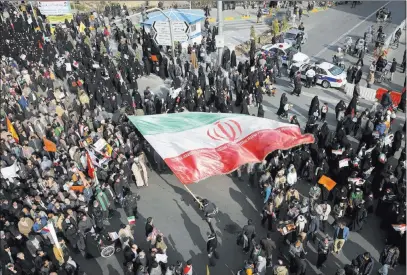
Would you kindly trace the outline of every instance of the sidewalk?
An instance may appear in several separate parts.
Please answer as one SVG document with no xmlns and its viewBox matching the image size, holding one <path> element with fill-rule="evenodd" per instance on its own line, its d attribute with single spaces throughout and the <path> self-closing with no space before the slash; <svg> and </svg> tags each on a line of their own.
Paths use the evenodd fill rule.
<svg viewBox="0 0 407 275">
<path fill-rule="evenodd" d="M 402 73 L 402 69 L 401 65 L 403 58 L 404 53 L 406 50 L 406 30 L 403 30 L 401 35 L 399 44 L 398 48 L 394 48 L 390 47 L 387 57 L 387 59 L 390 63 L 395 57 L 397 64 L 397 69 L 393 76 L 393 80 L 391 81 L 384 80 L 382 83 L 376 83 L 371 87 L 376 90 L 379 86 L 384 88 L 401 92 L 403 88 L 404 82 L 406 78 L 406 72 Z M 390 72 L 388 76 L 390 78 Z"/>
<path fill-rule="evenodd" d="M 406 75 L 402 73 L 401 64 L 404 52 L 406 49 L 406 30 L 402 29 L 402 33 L 398 49 L 390 47 L 386 59 L 390 62 L 395 58 L 398 65 L 398 68 L 394 75 L 392 82 L 385 80 L 381 83 L 376 83 L 372 84 L 371 89 L 376 89 L 380 87 L 397 91 L 401 91 L 403 87 L 405 76 Z M 359 85 L 366 87 L 367 85 L 367 80 L 369 72 L 369 68 L 372 62 L 372 61 L 376 59 L 373 55 L 373 43 L 369 45 L 369 51 L 365 55 L 364 60 L 364 66 L 362 67 L 363 75 Z M 358 58 L 354 56 L 350 55 L 346 55 L 345 57 L 346 67 L 347 70 L 348 66 L 356 64 Z M 384 33 L 389 37 L 399 26 L 392 25 L 388 25 L 384 27 Z M 390 72 L 387 76 L 390 77 Z"/>
<path fill-rule="evenodd" d="M 402 64 L 403 55 L 406 49 L 406 30 L 402 30 L 402 34 L 400 40 L 398 48 L 390 47 L 386 58 L 388 62 L 392 62 L 393 58 L 395 58 L 397 63 L 397 69 L 393 77 L 392 81 L 386 79 L 381 83 L 375 83 L 370 87 L 373 89 L 377 89 L 381 87 L 391 90 L 394 90 L 400 92 L 402 91 L 404 83 L 406 77 L 406 73 L 402 73 L 401 62 Z M 374 57 L 370 56 L 369 57 L 365 57 L 364 72 L 362 79 L 361 84 L 362 85 L 366 86 L 367 84 L 366 80 L 370 64 Z M 391 78 L 390 77 L 390 72 L 387 77 Z"/>
<path fill-rule="evenodd" d="M 257 10 L 258 12 L 257 6 L 254 10 L 250 7 L 249 9 L 244 9 L 243 7 L 237 6 L 235 10 L 225 10 L 223 11 L 223 15 L 224 21 L 245 20 L 249 19 L 253 19 L 256 20 L 257 18 Z M 277 10 L 273 9 L 271 14 L 265 15 L 262 16 L 263 19 L 272 17 L 276 15 L 285 14 L 286 9 L 278 9 Z M 210 13 L 209 22 L 214 23 L 212 22 L 216 22 L 217 18 L 217 10 L 216 8 L 212 8 Z M 317 7 L 310 12 L 313 13 L 320 12 L 326 10 L 325 8 Z M 303 15 L 304 14 L 308 14 L 308 13 L 305 6 Z"/>
</svg>

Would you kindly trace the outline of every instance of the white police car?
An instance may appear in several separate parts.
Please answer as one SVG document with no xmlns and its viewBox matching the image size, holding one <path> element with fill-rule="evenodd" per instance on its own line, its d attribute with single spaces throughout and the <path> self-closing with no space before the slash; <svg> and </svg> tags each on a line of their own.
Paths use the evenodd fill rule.
<svg viewBox="0 0 407 275">
<path fill-rule="evenodd" d="M 300 67 L 301 75 L 302 79 L 306 79 L 305 75 L 307 70 L 311 67 L 313 67 L 316 73 L 317 77 L 317 84 L 323 85 L 321 87 L 327 88 L 331 87 L 335 88 L 339 88 L 344 86 L 347 82 L 346 77 L 346 71 L 343 69 L 331 63 L 325 62 L 317 64 L 305 64 Z"/>
<path fill-rule="evenodd" d="M 310 61 L 310 57 L 305 54 L 300 52 L 291 45 L 288 43 L 277 43 L 273 45 L 271 44 L 270 44 L 263 46 L 258 54 L 266 53 L 271 53 L 272 56 L 276 54 L 281 55 L 282 57 L 283 65 L 287 65 L 287 62 L 290 55 L 293 55 L 292 64 L 289 65 L 295 65 L 299 67 L 304 64 L 308 64 Z"/>
</svg>

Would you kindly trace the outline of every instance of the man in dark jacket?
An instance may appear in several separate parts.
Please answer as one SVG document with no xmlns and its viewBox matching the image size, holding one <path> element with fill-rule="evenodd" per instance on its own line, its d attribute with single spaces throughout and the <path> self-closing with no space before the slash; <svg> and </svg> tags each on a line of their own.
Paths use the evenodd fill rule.
<svg viewBox="0 0 407 275">
<path fill-rule="evenodd" d="M 250 251 L 251 247 L 252 240 L 254 239 L 256 235 L 255 226 L 253 225 L 253 221 L 250 219 L 249 218 L 247 225 L 246 224 L 243 228 L 243 235 L 247 237 L 247 245 L 248 246 L 244 247 L 244 252 L 247 253 Z"/>
<path fill-rule="evenodd" d="M 397 264 L 400 253 L 400 252 L 397 246 L 393 245 L 389 245 L 384 248 L 384 249 L 381 254 L 380 258 L 380 262 L 383 266 L 378 270 L 379 273 L 383 275 L 387 275 L 388 273 L 389 268 L 394 268 Z"/>
<path fill-rule="evenodd" d="M 381 101 L 381 105 L 385 108 L 387 108 L 392 105 L 392 101 L 390 91 L 388 91 L 384 94 L 383 95 Z"/>
<path fill-rule="evenodd" d="M 319 241 L 318 246 L 318 256 L 317 263 L 316 265 L 318 269 L 321 269 L 324 262 L 327 260 L 328 256 L 332 250 L 332 245 L 329 240 L 329 238 L 327 235 L 324 239 Z"/>
<path fill-rule="evenodd" d="M 269 231 L 267 234 L 267 238 L 261 240 L 260 243 L 262 247 L 262 250 L 265 251 L 267 262 L 267 266 L 271 266 L 271 260 L 273 248 L 273 242 L 271 239 L 272 235 Z"/>
<path fill-rule="evenodd" d="M 207 250 L 207 251 L 209 258 L 212 253 L 216 253 L 217 246 L 218 244 L 217 237 L 216 233 L 208 233 Z"/>
<path fill-rule="evenodd" d="M 346 275 L 359 275 L 359 269 L 358 264 L 356 260 L 357 259 L 353 259 L 351 264 L 348 264 L 344 266 L 345 274 Z"/>
<path fill-rule="evenodd" d="M 208 233 L 207 250 L 209 261 L 209 262 L 211 266 L 215 266 L 216 264 L 216 260 L 214 260 L 219 258 L 218 252 L 216 251 L 218 244 L 217 236 L 216 233 Z"/>
<path fill-rule="evenodd" d="M 357 266 L 359 269 L 359 275 L 370 275 L 372 272 L 374 263 L 372 258 L 371 257 L 369 252 L 366 252 L 356 257 Z"/>
<path fill-rule="evenodd" d="M 305 257 L 305 254 L 302 252 L 300 256 L 301 257 L 296 257 L 295 261 L 296 263 L 296 275 L 305 275 L 306 273 L 307 265 Z"/>
<path fill-rule="evenodd" d="M 15 263 L 18 267 L 23 273 L 29 275 L 34 274 L 35 271 L 34 264 L 30 261 L 26 259 L 24 253 L 20 252 L 17 255 L 16 261 Z"/>
<path fill-rule="evenodd" d="M 358 66 L 360 63 L 362 67 L 363 65 L 364 67 L 363 59 L 365 55 L 365 50 L 363 49 L 361 50 L 360 51 L 358 56 L 358 60 L 356 64 Z"/>
<path fill-rule="evenodd" d="M 128 217 L 133 216 L 137 219 L 138 217 L 138 213 L 137 202 L 138 198 L 137 194 L 132 193 L 130 190 L 127 190 L 126 194 L 123 200 L 123 207 Z"/>
<path fill-rule="evenodd" d="M 390 80 L 391 81 L 393 80 L 394 72 L 398 71 L 397 70 L 397 63 L 395 58 L 393 58 L 393 59 L 390 70 L 391 75 Z"/>
<path fill-rule="evenodd" d="M 362 71 L 361 66 L 358 66 L 355 72 L 355 76 L 354 83 L 357 84 L 359 83 L 362 77 Z"/>
</svg>

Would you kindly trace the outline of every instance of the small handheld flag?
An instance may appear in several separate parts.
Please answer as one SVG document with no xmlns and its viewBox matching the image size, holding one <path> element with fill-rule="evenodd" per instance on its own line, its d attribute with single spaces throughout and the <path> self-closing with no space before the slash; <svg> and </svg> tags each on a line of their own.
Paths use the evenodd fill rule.
<svg viewBox="0 0 407 275">
<path fill-rule="evenodd" d="M 405 231 L 406 227 L 406 224 L 392 224 L 393 229 L 397 231 Z"/>
<path fill-rule="evenodd" d="M 324 175 L 321 175 L 323 176 L 319 179 L 318 183 L 322 185 L 329 191 L 330 191 L 335 187 L 337 183 L 330 178 Z"/>
<path fill-rule="evenodd" d="M 95 169 L 91 158 L 88 152 L 86 152 L 87 168 L 89 177 L 93 179 L 95 176 Z"/>
<path fill-rule="evenodd" d="M 136 223 L 135 216 L 131 216 L 127 218 L 128 220 L 129 225 L 132 225 Z"/>
<path fill-rule="evenodd" d="M 79 28 L 79 32 L 82 33 L 83 33 L 86 27 L 81 21 Z"/>
<path fill-rule="evenodd" d="M 7 127 L 9 134 L 10 132 L 15 141 L 16 142 L 18 143 L 19 142 L 19 138 L 16 131 L 15 130 L 13 125 L 10 120 L 9 120 L 7 116 L 6 119 Z"/>
<path fill-rule="evenodd" d="M 55 152 L 57 151 L 56 144 L 49 140 L 44 137 L 43 139 L 44 145 L 44 150 L 48 152 Z"/>
</svg>

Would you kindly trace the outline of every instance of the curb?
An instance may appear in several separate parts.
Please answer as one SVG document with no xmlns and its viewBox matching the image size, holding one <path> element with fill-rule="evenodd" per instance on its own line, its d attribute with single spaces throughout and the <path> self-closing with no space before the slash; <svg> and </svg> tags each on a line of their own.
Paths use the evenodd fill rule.
<svg viewBox="0 0 407 275">
<path fill-rule="evenodd" d="M 242 20 L 255 19 L 258 17 L 250 15 L 248 16 L 244 16 L 230 17 L 226 17 L 225 16 L 224 21 L 231 21 Z M 310 11 L 310 13 L 316 13 L 324 11 L 328 9 L 329 8 L 317 7 Z M 217 21 L 217 18 L 215 17 L 209 17 L 208 20 L 209 22 L 213 23 Z M 263 15 L 262 18 L 269 18 L 273 17 L 273 13 L 268 15 Z M 303 14 L 308 14 L 308 11 L 304 10 Z"/>
</svg>

